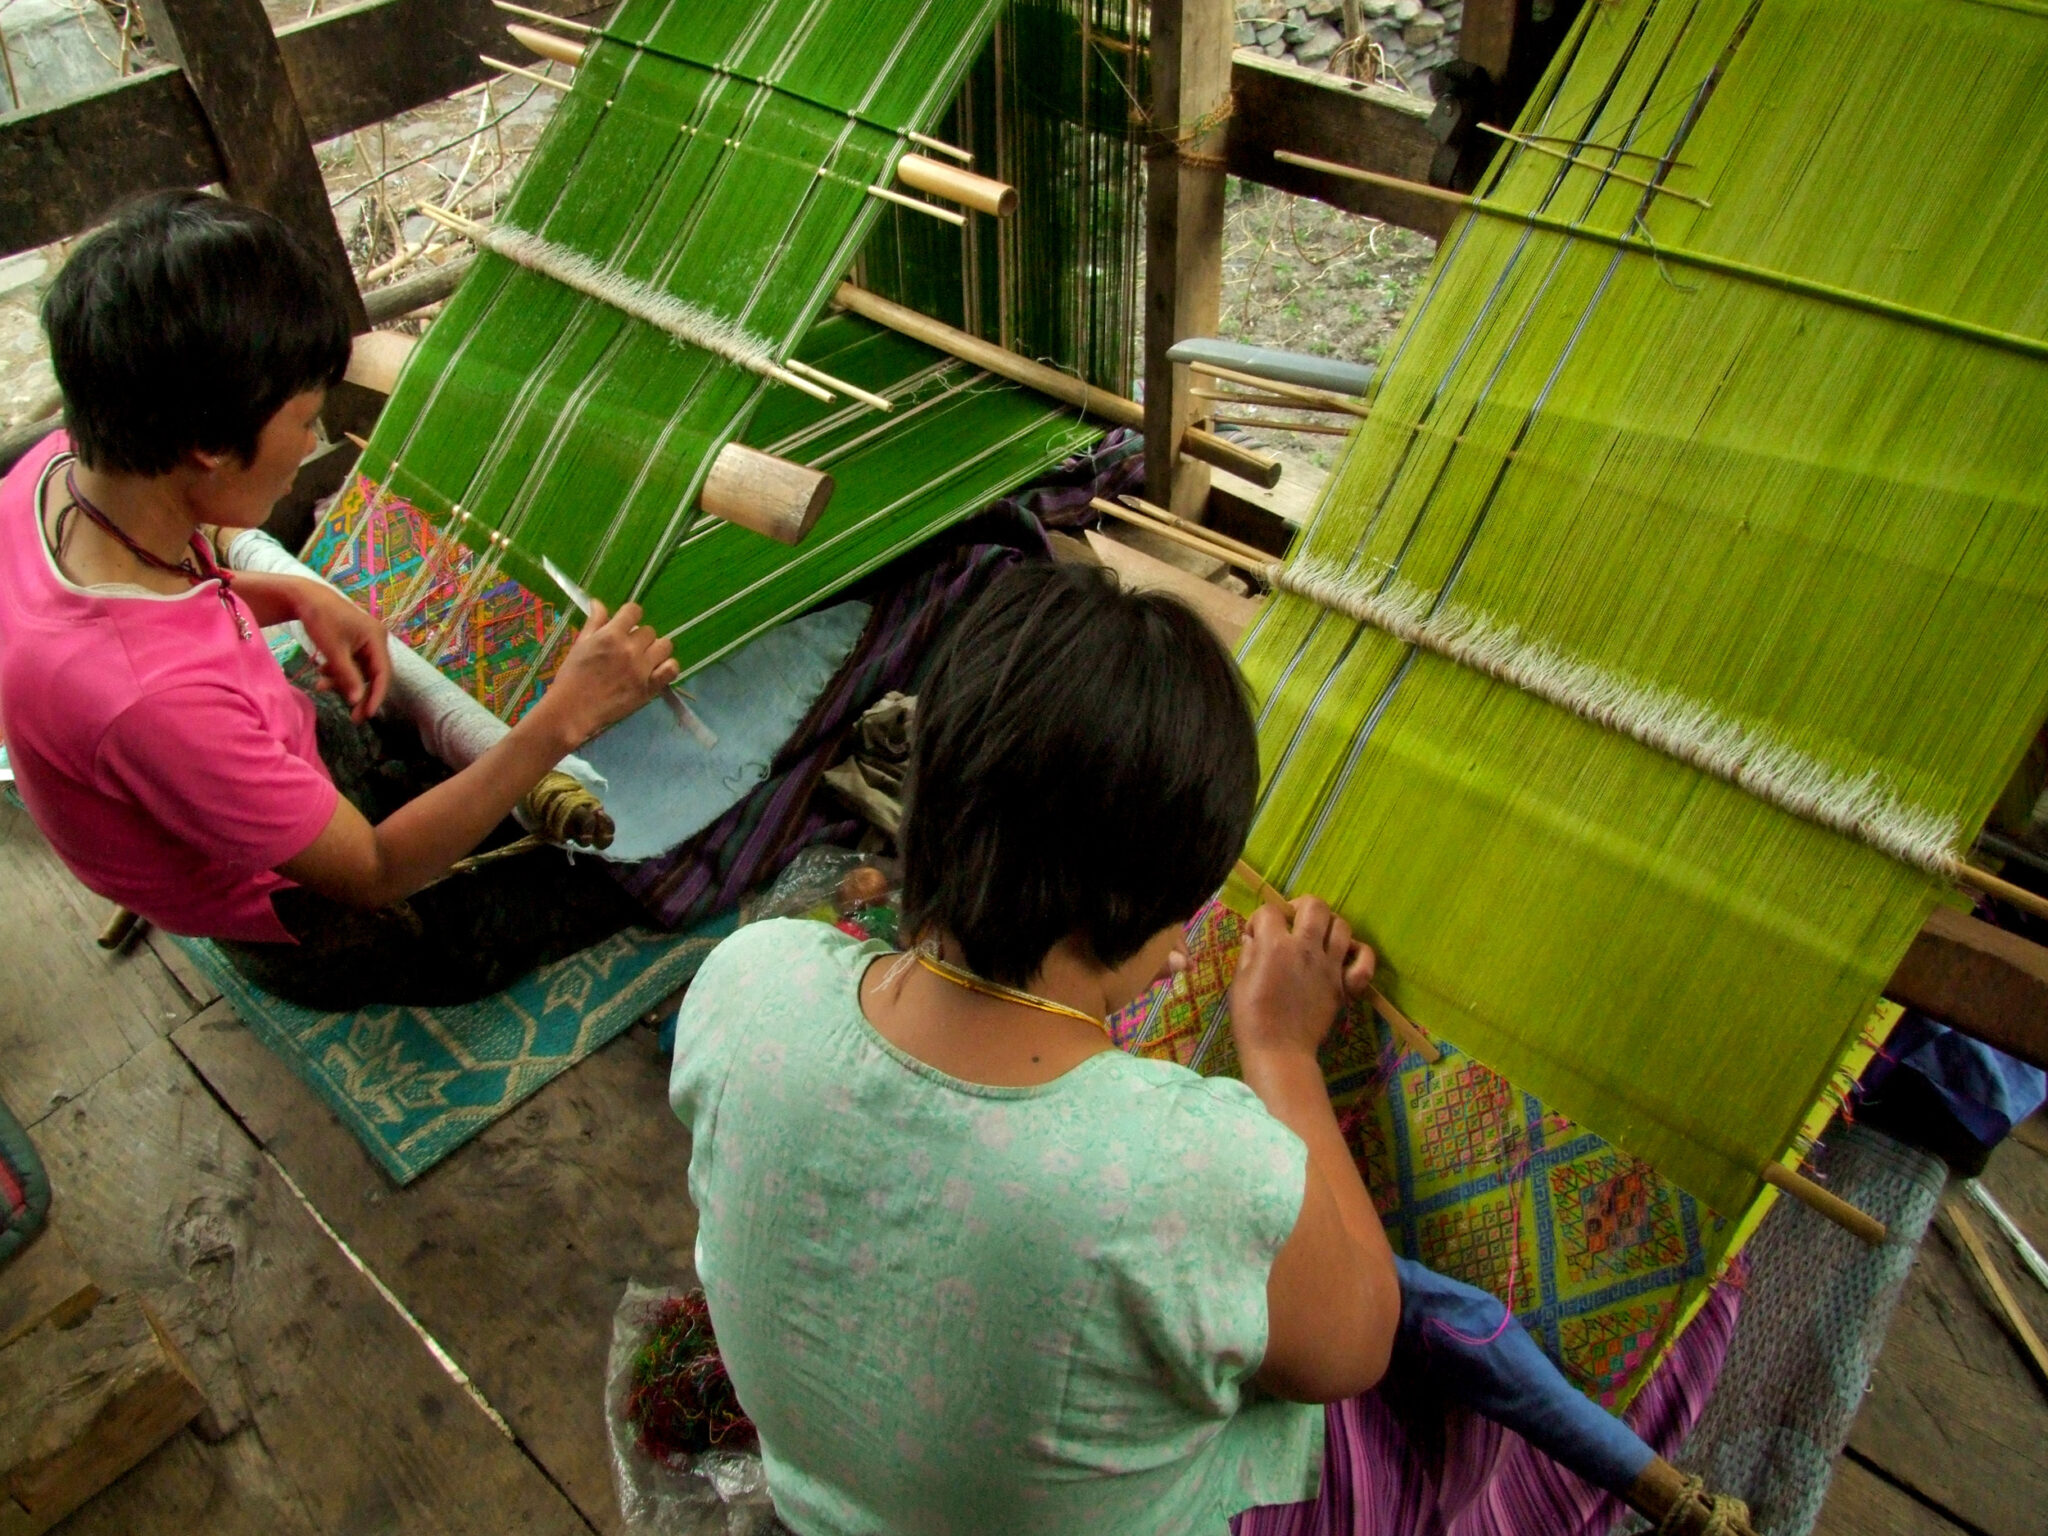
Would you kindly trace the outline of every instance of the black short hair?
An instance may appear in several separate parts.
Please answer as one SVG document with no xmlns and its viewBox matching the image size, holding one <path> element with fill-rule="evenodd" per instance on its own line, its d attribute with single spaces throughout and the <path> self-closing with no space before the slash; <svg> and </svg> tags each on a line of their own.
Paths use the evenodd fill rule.
<svg viewBox="0 0 2048 1536">
<path fill-rule="evenodd" d="M 941 930 L 959 942 L 968 967 L 991 981 L 1025 986 L 1060 940 L 1078 934 L 1102 965 L 1122 965 L 1163 927 L 1189 918 L 1220 885 L 1244 847 L 1258 785 L 1258 750 L 1246 687 L 1231 657 L 1189 608 L 1163 594 L 1122 591 L 1108 572 L 1088 566 L 1032 564 L 1005 573 L 975 602 L 943 643 L 919 698 L 902 830 L 904 930 L 918 936 Z"/>
<path fill-rule="evenodd" d="M 80 459 L 94 469 L 140 475 L 166 474 L 190 451 L 227 452 L 252 460 L 262 428 L 291 397 L 311 389 L 333 387 L 346 369 L 351 344 L 349 314 L 336 276 L 288 227 L 264 212 L 196 191 L 171 191 L 136 199 L 78 245 L 48 291 L 42 312 L 71 442 Z"/>
</svg>

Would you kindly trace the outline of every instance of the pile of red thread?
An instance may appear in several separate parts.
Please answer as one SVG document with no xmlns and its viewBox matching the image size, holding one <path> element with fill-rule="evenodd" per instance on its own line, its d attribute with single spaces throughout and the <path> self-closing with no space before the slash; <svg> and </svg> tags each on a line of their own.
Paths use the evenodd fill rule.
<svg viewBox="0 0 2048 1536">
<path fill-rule="evenodd" d="M 754 1425 L 742 1410 L 718 1350 L 705 1297 L 701 1290 L 663 1299 L 652 1311 L 648 1336 L 632 1359 L 624 1405 L 626 1419 L 638 1431 L 640 1447 L 653 1459 L 666 1463 L 714 1449 L 750 1447 L 757 1438 Z"/>
</svg>

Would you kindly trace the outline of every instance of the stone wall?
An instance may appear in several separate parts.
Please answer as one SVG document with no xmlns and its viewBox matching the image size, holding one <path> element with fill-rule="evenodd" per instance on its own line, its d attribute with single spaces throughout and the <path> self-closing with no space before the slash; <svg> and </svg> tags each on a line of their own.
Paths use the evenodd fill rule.
<svg viewBox="0 0 2048 1536">
<path fill-rule="evenodd" d="M 1444 0 L 1433 8 L 1418 0 L 1360 0 L 1359 8 L 1366 33 L 1380 47 L 1396 82 L 1419 95 L 1429 96 L 1429 71 L 1457 56 L 1457 36 L 1464 0 Z M 1331 58 L 1344 43 L 1342 0 L 1236 0 L 1236 44 L 1258 49 L 1320 73 L 1331 68 Z"/>
</svg>

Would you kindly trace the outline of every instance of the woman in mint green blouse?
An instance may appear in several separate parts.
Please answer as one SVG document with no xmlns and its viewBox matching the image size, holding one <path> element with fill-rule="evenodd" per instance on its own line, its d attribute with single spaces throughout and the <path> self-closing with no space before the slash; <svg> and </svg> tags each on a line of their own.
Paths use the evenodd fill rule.
<svg viewBox="0 0 2048 1536">
<path fill-rule="evenodd" d="M 1240 854 L 1258 782 L 1254 729 L 1234 663 L 1190 612 L 1167 598 L 1122 592 L 1091 568 L 1029 566 L 1000 578 L 950 635 L 921 698 L 904 829 L 904 931 L 921 941 L 908 955 L 809 922 L 763 922 L 722 943 L 695 981 L 680 1013 L 670 1099 L 693 1135 L 689 1185 L 700 1214 L 696 1262 L 734 1388 L 757 1426 L 779 1516 L 802 1536 L 892 1532 L 1219 1532 L 1243 1508 L 1315 1496 L 1325 1404 L 1366 1391 L 1384 1372 L 1400 1308 L 1390 1249 L 1332 1113 L 1314 1052 L 1347 998 L 1370 979 L 1373 956 L 1313 897 L 1253 917 L 1230 1010 L 1245 1081 L 1213 1079 L 1111 1049 L 1101 1021 L 1181 963 L 1182 927 Z"/>
</svg>

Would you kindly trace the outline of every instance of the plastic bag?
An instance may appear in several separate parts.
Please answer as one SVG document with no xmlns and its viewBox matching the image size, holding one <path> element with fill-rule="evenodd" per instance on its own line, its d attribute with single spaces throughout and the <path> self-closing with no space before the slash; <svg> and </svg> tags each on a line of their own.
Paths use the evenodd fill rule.
<svg viewBox="0 0 2048 1536">
<path fill-rule="evenodd" d="M 721 1449 L 660 1459 L 649 1455 L 625 1413 L 635 1356 L 649 1337 L 661 1307 L 684 1292 L 630 1282 L 616 1310 L 606 1375 L 605 1416 L 622 1519 L 629 1536 L 766 1536 L 784 1529 L 775 1516 L 761 1457 L 752 1451 Z"/>
</svg>

